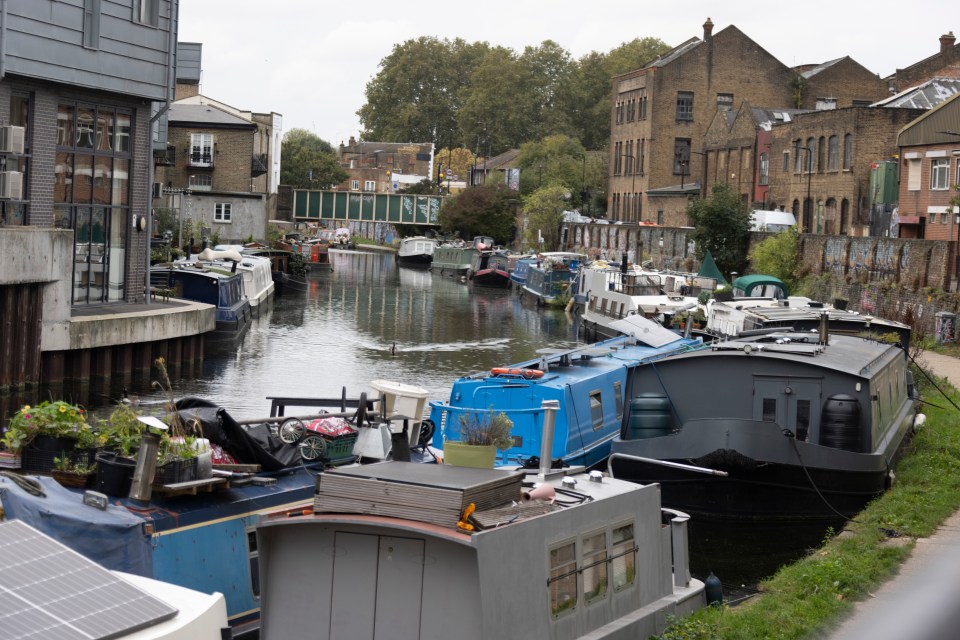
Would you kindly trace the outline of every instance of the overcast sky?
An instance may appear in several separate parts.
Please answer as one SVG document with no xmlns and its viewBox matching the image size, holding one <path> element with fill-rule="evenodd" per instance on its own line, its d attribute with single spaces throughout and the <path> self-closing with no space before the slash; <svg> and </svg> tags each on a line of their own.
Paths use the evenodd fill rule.
<svg viewBox="0 0 960 640">
<path fill-rule="evenodd" d="M 180 0 L 180 41 L 203 43 L 201 93 L 243 110 L 281 113 L 285 130 L 304 127 L 335 146 L 361 130 L 356 111 L 365 103 L 365 84 L 377 74 L 379 62 L 390 53 L 393 45 L 422 36 L 487 42 L 520 51 L 550 38 L 577 58 L 591 51 L 606 52 L 637 37 L 657 37 L 673 47 L 692 37 L 702 37 L 702 24 L 711 17 L 715 33 L 733 24 L 787 66 L 822 62 L 847 55 L 882 77 L 939 52 L 939 36 L 949 31 L 960 34 L 960 11 L 955 0 L 874 1 L 816 0 L 788 2 L 741 0 L 724 2 L 693 0 L 656 3 L 637 0 L 486 0 L 476 3 L 417 0 L 356 0 Z"/>
</svg>

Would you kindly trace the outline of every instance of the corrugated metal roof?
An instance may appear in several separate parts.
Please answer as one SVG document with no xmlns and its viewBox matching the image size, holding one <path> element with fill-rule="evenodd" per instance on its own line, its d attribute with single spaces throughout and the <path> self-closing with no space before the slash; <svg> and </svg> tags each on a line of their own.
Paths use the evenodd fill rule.
<svg viewBox="0 0 960 640">
<path fill-rule="evenodd" d="M 873 107 L 895 107 L 925 109 L 930 109 L 940 104 L 960 92 L 960 79 L 938 77 L 906 90 L 871 105 Z"/>
<path fill-rule="evenodd" d="M 806 113 L 814 112 L 816 110 L 803 109 L 769 108 L 763 107 L 751 107 L 751 114 L 758 127 L 768 131 L 772 125 L 779 124 L 788 123 L 792 121 L 796 115 Z"/>
<path fill-rule="evenodd" d="M 802 77 L 808 79 L 820 73 L 838 63 L 847 57 L 843 57 L 821 63 L 801 73 Z"/>
<path fill-rule="evenodd" d="M 651 67 L 661 67 L 665 66 L 702 43 L 701 39 L 694 37 L 689 40 L 679 45 L 659 58 L 649 65 Z"/>
</svg>

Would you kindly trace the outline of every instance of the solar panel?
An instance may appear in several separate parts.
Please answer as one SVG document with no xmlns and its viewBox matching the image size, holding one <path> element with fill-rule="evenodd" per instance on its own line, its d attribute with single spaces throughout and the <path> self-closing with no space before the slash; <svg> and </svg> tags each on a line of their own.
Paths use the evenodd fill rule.
<svg viewBox="0 0 960 640">
<path fill-rule="evenodd" d="M 178 610 L 159 600 L 19 520 L 0 522 L 0 632 L 4 640 L 74 640 L 103 640 L 120 637 L 174 617 Z"/>
</svg>

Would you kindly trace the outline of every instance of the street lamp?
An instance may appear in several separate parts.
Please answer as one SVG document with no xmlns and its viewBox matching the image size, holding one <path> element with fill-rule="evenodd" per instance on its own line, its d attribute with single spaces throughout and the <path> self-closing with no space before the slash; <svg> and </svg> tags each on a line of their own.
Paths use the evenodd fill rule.
<svg viewBox="0 0 960 640">
<path fill-rule="evenodd" d="M 810 194 L 811 190 L 811 179 L 813 170 L 811 152 L 809 148 L 800 146 L 798 139 L 795 149 L 798 154 L 802 151 L 807 153 L 806 161 L 804 165 L 807 171 L 807 189 L 806 198 L 804 204 L 804 228 L 808 233 L 812 220 L 812 211 L 813 205 Z M 809 215 L 807 210 L 808 204 L 810 208 Z"/>
</svg>

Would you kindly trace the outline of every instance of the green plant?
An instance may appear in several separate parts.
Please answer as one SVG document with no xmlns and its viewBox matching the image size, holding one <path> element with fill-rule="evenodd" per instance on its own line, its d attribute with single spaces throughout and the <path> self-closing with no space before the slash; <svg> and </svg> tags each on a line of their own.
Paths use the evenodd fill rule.
<svg viewBox="0 0 960 640">
<path fill-rule="evenodd" d="M 512 434 L 513 422 L 502 412 L 495 412 L 491 409 L 482 413 L 465 413 L 459 417 L 461 441 L 465 444 L 488 446 L 493 445 L 499 450 L 507 450 L 515 445 Z"/>
<path fill-rule="evenodd" d="M 62 401 L 44 401 L 35 406 L 25 405 L 10 419 L 4 431 L 2 442 L 6 449 L 15 453 L 20 451 L 38 436 L 62 437 L 76 440 L 76 447 L 87 448 L 97 446 L 98 442 L 97 435 L 86 421 L 84 408 Z"/>
<path fill-rule="evenodd" d="M 107 419 L 97 424 L 96 429 L 100 436 L 100 441 L 105 448 L 125 457 L 132 457 L 138 451 L 144 425 L 138 418 L 138 413 L 128 405 L 119 405 L 110 415 Z"/>
<path fill-rule="evenodd" d="M 81 462 L 66 456 L 63 457 L 54 457 L 53 460 L 54 465 L 53 469 L 61 472 L 83 475 L 87 475 L 95 471 L 95 465 L 91 465 L 86 462 Z"/>
<path fill-rule="evenodd" d="M 221 239 L 220 230 L 214 230 L 210 236 L 210 244 L 215 247 L 221 243 Z"/>
</svg>

